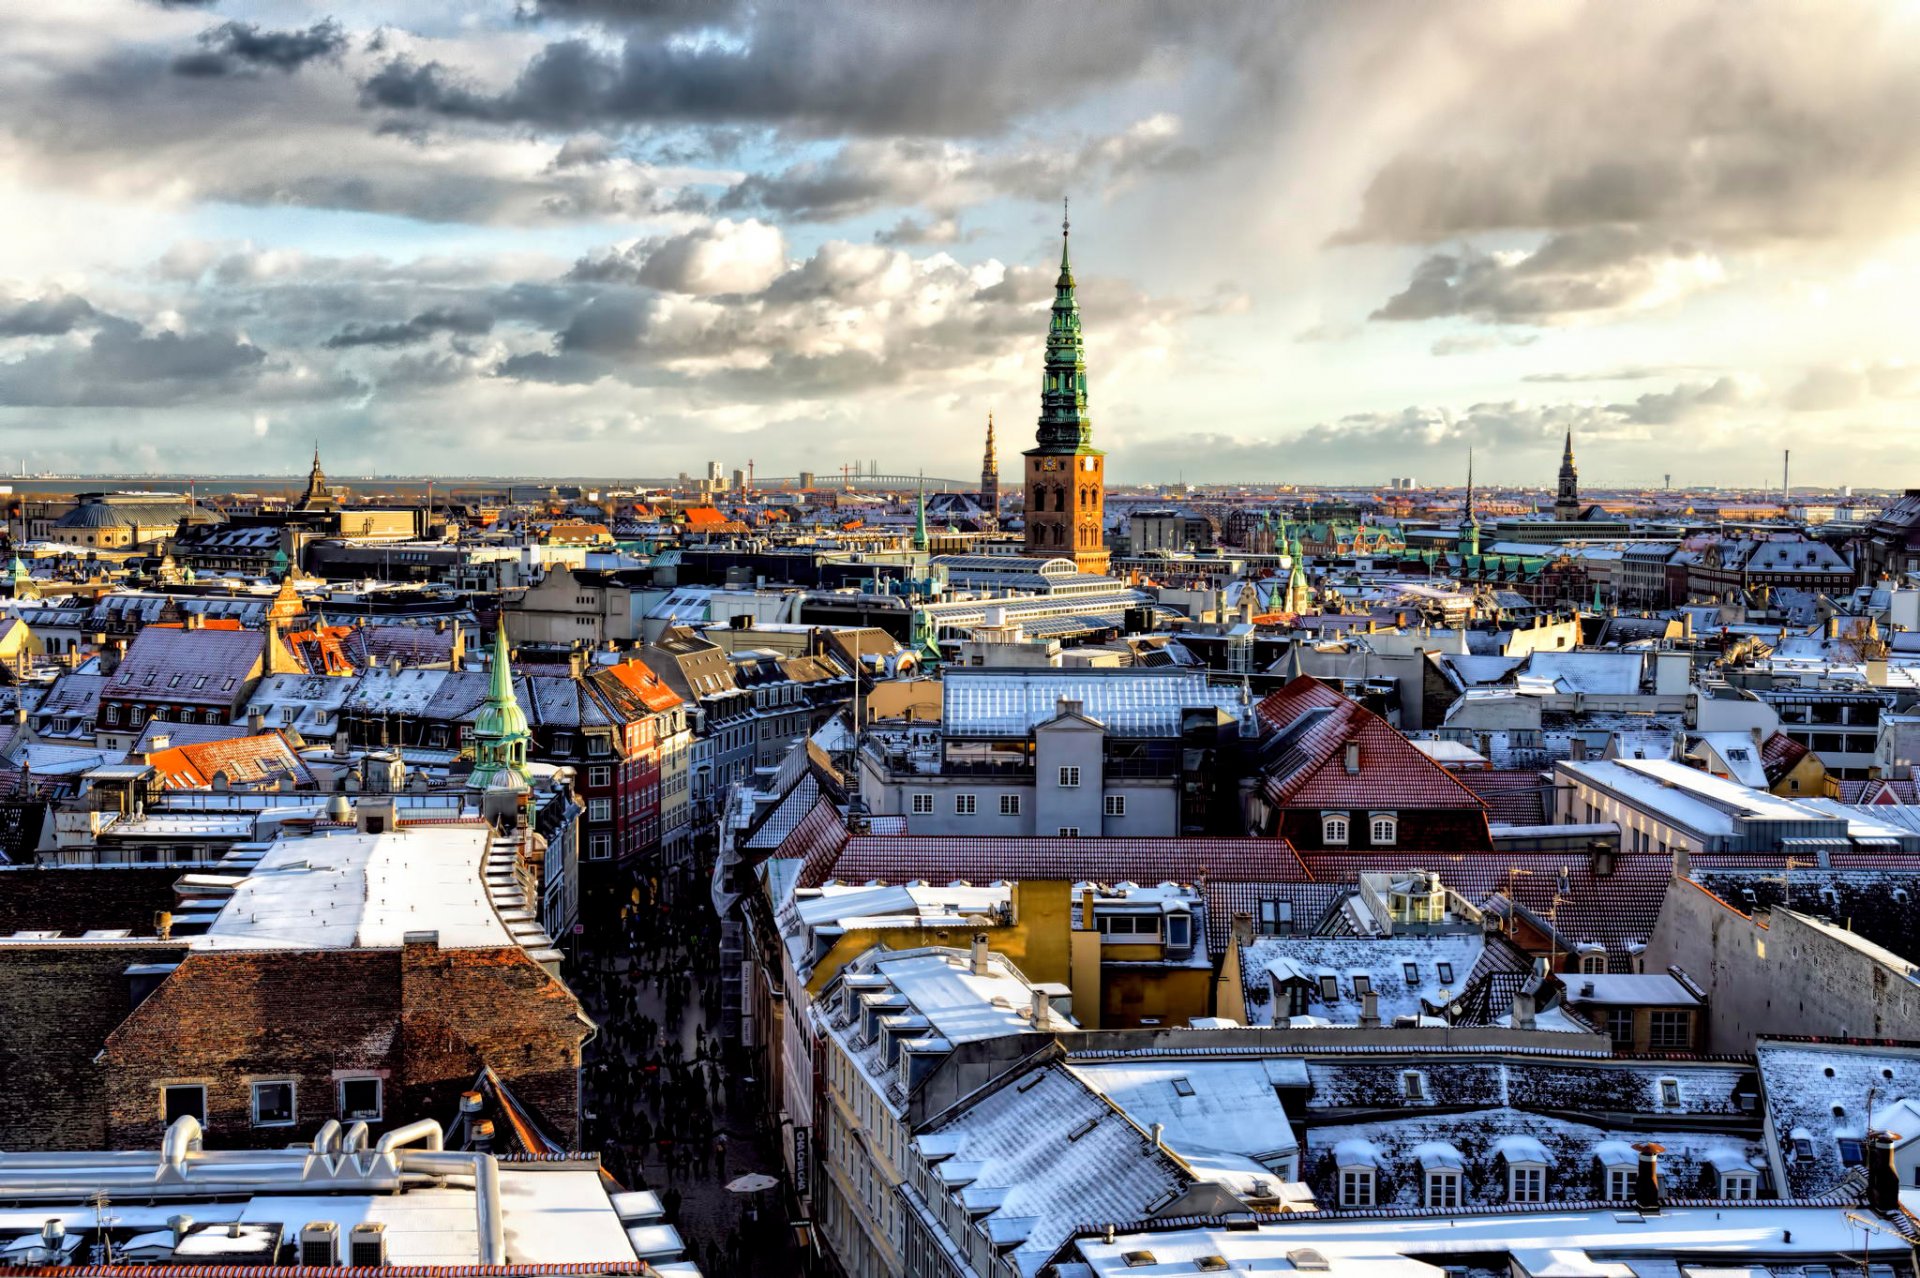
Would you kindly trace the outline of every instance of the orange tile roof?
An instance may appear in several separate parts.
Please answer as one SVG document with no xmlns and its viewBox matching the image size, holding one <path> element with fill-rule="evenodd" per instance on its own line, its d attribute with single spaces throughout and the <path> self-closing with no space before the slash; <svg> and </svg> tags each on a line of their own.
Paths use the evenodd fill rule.
<svg viewBox="0 0 1920 1278">
<path fill-rule="evenodd" d="M 216 776 L 224 775 L 230 785 L 248 786 L 282 780 L 295 784 L 312 784 L 313 776 L 279 731 L 270 731 L 262 735 L 182 745 L 151 753 L 147 762 L 157 770 L 163 790 L 212 789 Z"/>
<path fill-rule="evenodd" d="M 681 703 L 681 699 L 642 660 L 630 659 L 605 669 L 607 673 L 639 698 L 648 710 L 657 712 L 671 709 Z"/>
<path fill-rule="evenodd" d="M 691 528 L 708 527 L 717 527 L 729 522 L 719 510 L 710 506 L 688 508 L 684 513 L 687 525 Z"/>
</svg>

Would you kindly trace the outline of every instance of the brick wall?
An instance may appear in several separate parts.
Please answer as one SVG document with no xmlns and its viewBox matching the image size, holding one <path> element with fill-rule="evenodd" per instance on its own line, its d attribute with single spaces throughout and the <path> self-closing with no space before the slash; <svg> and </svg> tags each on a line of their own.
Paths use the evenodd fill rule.
<svg viewBox="0 0 1920 1278">
<path fill-rule="evenodd" d="M 175 908 L 173 885 L 182 872 L 176 867 L 44 868 L 24 867 L 0 869 L 0 935 L 28 929 L 74 932 L 90 929 L 128 929 L 138 936 L 152 936 L 154 913 Z"/>
<path fill-rule="evenodd" d="M 176 961 L 185 949 L 176 943 L 0 945 L 0 1078 L 0 1125 L 7 1148 L 28 1150 L 101 1149 L 107 1138 L 106 1110 L 101 1101 L 105 1070 L 94 1061 L 111 1032 L 127 1017 L 131 1002 L 128 966 Z"/>
</svg>

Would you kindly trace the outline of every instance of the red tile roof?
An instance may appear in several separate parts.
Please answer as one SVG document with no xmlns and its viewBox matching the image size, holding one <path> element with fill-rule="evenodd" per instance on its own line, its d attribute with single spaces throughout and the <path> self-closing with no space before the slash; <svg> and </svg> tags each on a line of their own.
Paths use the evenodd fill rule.
<svg viewBox="0 0 1920 1278">
<path fill-rule="evenodd" d="M 811 880 L 804 869 L 799 886 L 816 886 L 828 877 L 856 883 L 867 880 L 948 882 L 958 879 L 979 883 L 1033 879 L 1157 882 L 1192 882 L 1215 877 L 1245 882 L 1306 882 L 1313 878 L 1300 854 L 1283 838 L 1213 838 L 933 837 L 867 835 L 850 837 L 834 859 L 816 868 Z"/>
<path fill-rule="evenodd" d="M 1264 698 L 1255 708 L 1260 719 L 1280 737 L 1278 757 L 1262 767 L 1267 777 L 1262 791 L 1273 806 L 1285 808 L 1466 808 L 1484 810 L 1485 805 L 1457 776 L 1422 753 L 1381 718 L 1311 677 L 1303 676 Z M 1358 772 L 1347 771 L 1344 749 L 1350 741 L 1359 745 Z"/>
<path fill-rule="evenodd" d="M 1551 784 L 1541 772 L 1529 770 L 1468 770 L 1457 773 L 1457 778 L 1485 804 L 1491 821 L 1512 825 L 1539 825 L 1548 823 L 1546 797 Z"/>
<path fill-rule="evenodd" d="M 157 770 L 163 790 L 211 789 L 217 776 L 224 776 L 229 786 L 246 787 L 281 782 L 289 786 L 313 786 L 316 778 L 278 730 L 260 735 L 182 745 L 151 753 L 147 762 Z"/>
<path fill-rule="evenodd" d="M 1644 944 L 1653 929 L 1672 877 L 1672 856 L 1655 853 L 1617 853 L 1610 876 L 1596 877 L 1587 858 L 1563 853 L 1450 853 L 1392 852 L 1304 852 L 1302 856 L 1315 880 L 1332 883 L 1354 882 L 1361 871 L 1390 873 L 1418 869 L 1438 873 L 1444 885 L 1478 905 L 1506 893 L 1572 941 L 1601 943 L 1620 958 L 1629 944 Z M 1566 892 L 1560 892 L 1562 870 L 1566 876 Z"/>
<path fill-rule="evenodd" d="M 1808 748 L 1785 734 L 1777 731 L 1762 744 L 1761 759 L 1769 785 L 1776 784 L 1783 778 L 1809 753 Z"/>
<path fill-rule="evenodd" d="M 681 698 L 669 687 L 641 660 L 634 658 L 604 669 L 604 673 L 636 696 L 647 709 L 656 712 L 670 710 L 681 703 Z"/>
</svg>

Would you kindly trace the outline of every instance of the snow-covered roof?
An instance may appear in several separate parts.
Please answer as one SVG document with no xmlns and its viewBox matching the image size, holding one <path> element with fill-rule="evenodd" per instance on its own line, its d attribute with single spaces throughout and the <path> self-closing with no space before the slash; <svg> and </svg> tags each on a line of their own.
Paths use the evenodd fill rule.
<svg viewBox="0 0 1920 1278">
<path fill-rule="evenodd" d="M 1701 1000 L 1671 975 L 1646 973 L 1642 974 L 1599 974 L 1570 977 L 1567 992 L 1568 1001 L 1575 1004 L 1630 1006 L 1696 1006 Z"/>
<path fill-rule="evenodd" d="M 962 737 L 1024 737 L 1037 725 L 1055 718 L 1062 700 L 1079 701 L 1081 713 L 1121 736 L 1178 737 L 1183 710 L 1194 707 L 1218 708 L 1238 717 L 1241 707 L 1239 688 L 1211 685 L 1205 674 L 1160 667 L 1111 670 L 1030 670 L 962 668 L 948 671 L 942 682 L 942 729 L 947 735 Z"/>
<path fill-rule="evenodd" d="M 1184 1156 L 1213 1152 L 1241 1155 L 1263 1164 L 1275 1163 L 1298 1148 L 1286 1112 L 1276 1095 L 1276 1084 L 1290 1084 L 1299 1062 L 1284 1060 L 1155 1059 L 1076 1061 L 1070 1067 L 1086 1084 L 1115 1103 L 1144 1128 L 1163 1123 L 1165 1144 Z"/>
<path fill-rule="evenodd" d="M 196 946 L 215 949 L 399 947 L 408 931 L 437 931 L 443 948 L 512 946 L 517 942 L 491 901 L 485 881 L 486 861 L 494 838 L 490 826 L 475 824 L 419 824 L 380 834 L 353 832 L 282 840 L 273 844 L 246 875 Z"/>
</svg>

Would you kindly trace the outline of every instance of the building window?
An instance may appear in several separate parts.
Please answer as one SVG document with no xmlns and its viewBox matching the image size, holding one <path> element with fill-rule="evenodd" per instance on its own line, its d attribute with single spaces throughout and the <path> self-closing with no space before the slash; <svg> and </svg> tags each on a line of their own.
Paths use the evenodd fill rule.
<svg viewBox="0 0 1920 1278">
<path fill-rule="evenodd" d="M 144 720 L 144 713 L 141 707 L 136 706 L 129 708 L 129 726 L 140 727 Z"/>
<path fill-rule="evenodd" d="M 1649 1047 L 1656 1050 L 1684 1050 L 1692 1046 L 1691 1022 L 1693 1014 L 1685 1010 L 1653 1010 L 1649 1017 Z"/>
<path fill-rule="evenodd" d="M 1339 999 L 1338 981 L 1336 976 L 1329 974 L 1319 977 L 1319 982 L 1322 1001 L 1328 1004 L 1338 1003 Z"/>
<path fill-rule="evenodd" d="M 1750 1200 L 1755 1197 L 1756 1179 L 1753 1175 L 1746 1173 L 1728 1173 L 1722 1176 L 1721 1197 L 1730 1200 Z"/>
<path fill-rule="evenodd" d="M 1427 1099 L 1426 1078 L 1420 1071 L 1404 1071 L 1401 1076 L 1401 1088 L 1404 1099 L 1411 1101 L 1423 1101 Z"/>
<path fill-rule="evenodd" d="M 1351 978 L 1355 1000 L 1362 999 L 1371 992 L 1371 979 L 1366 973 L 1354 973 Z"/>
<path fill-rule="evenodd" d="M 1126 813 L 1126 797 L 1122 795 L 1109 795 L 1104 798 L 1104 816 L 1109 817 L 1124 817 Z"/>
<path fill-rule="evenodd" d="M 1681 1103 L 1680 1087 L 1676 1078 L 1661 1078 L 1658 1083 L 1659 1103 L 1663 1108 L 1678 1108 Z"/>
<path fill-rule="evenodd" d="M 1606 1015 L 1606 1027 L 1614 1048 L 1623 1051 L 1630 1051 L 1634 1044 L 1634 1011 L 1630 1008 L 1616 1008 L 1608 1008 Z"/>
<path fill-rule="evenodd" d="M 1058 837 L 1067 838 L 1077 838 L 1080 834 L 1080 829 L 1076 826 L 1063 826 L 1058 828 Z"/>
<path fill-rule="evenodd" d="M 1370 838 L 1372 843 L 1377 846 L 1393 845 L 1397 838 L 1397 819 L 1391 816 L 1376 815 L 1370 818 Z"/>
<path fill-rule="evenodd" d="M 1621 1167 L 1613 1167 L 1606 1170 L 1604 1184 L 1604 1198 L 1610 1201 L 1625 1201 L 1633 1196 L 1635 1173 L 1633 1169 Z"/>
<path fill-rule="evenodd" d="M 1585 974 L 1605 974 L 1607 970 L 1607 957 L 1604 951 L 1583 953 L 1580 960 L 1580 973 Z"/>
<path fill-rule="evenodd" d="M 573 746 L 572 734 L 563 732 L 555 734 L 554 741 L 554 749 L 556 754 L 564 756 L 571 753 Z"/>
<path fill-rule="evenodd" d="M 252 1083 L 252 1120 L 255 1127 L 292 1125 L 295 1120 L 295 1083 L 289 1080 Z"/>
<path fill-rule="evenodd" d="M 1440 1208 L 1451 1209 L 1461 1207 L 1461 1175 L 1457 1170 L 1430 1171 L 1427 1176 L 1425 1205 L 1429 1208 Z"/>
<path fill-rule="evenodd" d="M 958 815 L 973 815 L 976 811 L 976 796 L 972 794 L 955 794 L 954 799 L 954 812 Z"/>
<path fill-rule="evenodd" d="M 611 784 L 612 776 L 612 769 L 605 765 L 597 765 L 588 768 L 587 773 L 588 785 L 595 787 L 603 787 Z"/>
<path fill-rule="evenodd" d="M 1454 972 L 1453 965 L 1449 962 L 1440 962 L 1436 964 L 1436 976 L 1442 985 L 1451 985 L 1454 979 Z"/>
<path fill-rule="evenodd" d="M 1077 766 L 1061 766 L 1058 771 L 1058 783 L 1061 788 L 1077 788 L 1080 784 L 1081 769 Z"/>
<path fill-rule="evenodd" d="M 612 804 L 610 799 L 602 798 L 591 798 L 588 803 L 587 817 L 589 821 L 599 823 L 610 821 L 612 817 Z"/>
<path fill-rule="evenodd" d="M 1417 986 L 1420 981 L 1419 970 L 1417 964 L 1411 962 L 1407 962 L 1402 964 L 1405 983 L 1409 986 Z"/>
<path fill-rule="evenodd" d="M 1541 1167 L 1515 1166 L 1510 1169 L 1510 1201 L 1516 1203 L 1535 1203 L 1544 1201 L 1545 1169 Z"/>
<path fill-rule="evenodd" d="M 204 1124 L 206 1117 L 205 1086 L 196 1084 L 166 1085 L 162 1090 L 162 1110 L 164 1123 L 170 1125 L 180 1117 L 189 1116 Z"/>
<path fill-rule="evenodd" d="M 612 747 L 610 739 L 602 735 L 593 735 L 588 738 L 588 754 L 595 756 L 604 756 L 612 753 Z"/>
<path fill-rule="evenodd" d="M 921 815 L 931 814 L 934 810 L 934 795 L 929 792 L 915 792 L 910 797 L 912 814 Z"/>
<path fill-rule="evenodd" d="M 339 1118 L 347 1121 L 362 1120 L 374 1122 L 382 1118 L 383 1089 L 381 1080 L 376 1077 L 363 1078 L 343 1078 L 338 1081 Z"/>
<path fill-rule="evenodd" d="M 1184 949 L 1191 945 L 1191 918 L 1189 914 L 1181 912 L 1172 912 L 1166 915 L 1166 944 L 1169 948 Z"/>
<path fill-rule="evenodd" d="M 1372 1207 L 1374 1200 L 1374 1170 L 1370 1169 L 1346 1169 L 1341 1172 L 1340 1193 L 1340 1204 L 1344 1207 Z"/>
<path fill-rule="evenodd" d="M 610 859 L 612 855 L 612 835 L 602 833 L 590 835 L 588 839 L 588 860 L 603 860 Z"/>
<path fill-rule="evenodd" d="M 1344 815 L 1323 815 L 1323 842 L 1330 845 L 1345 845 L 1348 841 L 1349 821 Z"/>
<path fill-rule="evenodd" d="M 110 726 L 119 724 L 119 709 L 117 705 L 108 704 L 104 709 L 104 722 Z"/>
<path fill-rule="evenodd" d="M 1018 816 L 1021 811 L 1021 796 L 1017 794 L 1004 794 L 999 797 L 999 810 L 1001 815 L 1008 816 Z"/>
<path fill-rule="evenodd" d="M 1259 927 L 1262 935 L 1287 935 L 1292 933 L 1292 902 L 1264 899 L 1259 904 Z"/>
</svg>

